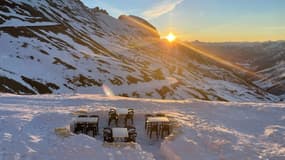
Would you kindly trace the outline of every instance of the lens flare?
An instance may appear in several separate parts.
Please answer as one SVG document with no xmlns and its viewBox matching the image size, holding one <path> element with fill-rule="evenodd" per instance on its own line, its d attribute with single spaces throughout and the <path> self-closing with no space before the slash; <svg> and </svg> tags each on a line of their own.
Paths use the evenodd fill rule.
<svg viewBox="0 0 285 160">
<path fill-rule="evenodd" d="M 214 55 L 208 52 L 204 51 L 203 51 L 200 49 L 198 49 L 184 42 L 179 42 L 179 44 L 196 52 L 197 53 L 198 53 L 207 57 L 219 63 L 229 67 L 236 70 L 241 71 L 245 73 L 254 77 L 259 77 L 259 75 L 254 72 L 247 69 L 243 67 L 230 62 L 225 60 L 222 58 Z"/>
<path fill-rule="evenodd" d="M 102 87 L 104 92 L 106 96 L 114 96 L 114 95 L 113 91 L 106 85 L 104 83 Z"/>
</svg>

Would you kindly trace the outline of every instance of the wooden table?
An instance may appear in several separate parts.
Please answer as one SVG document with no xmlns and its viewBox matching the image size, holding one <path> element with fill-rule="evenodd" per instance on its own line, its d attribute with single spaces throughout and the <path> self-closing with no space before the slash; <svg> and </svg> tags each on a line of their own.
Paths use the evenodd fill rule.
<svg viewBox="0 0 285 160">
<path fill-rule="evenodd" d="M 157 130 L 158 134 L 157 135 L 161 134 L 162 132 L 161 133 L 161 128 L 165 125 L 170 123 L 170 120 L 166 117 L 160 117 L 156 116 L 158 117 L 148 117 L 146 121 L 147 124 L 148 122 L 148 124 L 157 126 Z M 149 133 L 149 128 L 147 128 L 147 133 Z M 151 134 L 153 133 L 150 133 L 150 137 L 151 139 Z"/>
<path fill-rule="evenodd" d="M 70 129 L 73 133 L 75 129 L 77 123 L 85 123 L 94 124 L 98 124 L 98 119 L 99 121 L 98 117 L 76 117 L 72 119 L 72 123 L 70 125 Z"/>
<path fill-rule="evenodd" d="M 112 134 L 113 138 L 125 138 L 129 136 L 128 133 L 128 132 L 127 128 L 112 128 Z"/>
</svg>

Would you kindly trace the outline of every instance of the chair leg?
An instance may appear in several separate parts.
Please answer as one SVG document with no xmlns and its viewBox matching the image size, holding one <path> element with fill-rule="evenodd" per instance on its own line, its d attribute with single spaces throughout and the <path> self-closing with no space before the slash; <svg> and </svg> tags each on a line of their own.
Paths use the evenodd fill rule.
<svg viewBox="0 0 285 160">
<path fill-rule="evenodd" d="M 158 140 L 159 136 L 159 132 L 156 132 L 157 138 Z"/>
<path fill-rule="evenodd" d="M 127 125 L 127 118 L 125 118 L 124 123 L 126 127 Z"/>
<path fill-rule="evenodd" d="M 168 135 L 170 135 L 170 129 L 168 129 Z"/>
<path fill-rule="evenodd" d="M 110 126 L 111 121 L 110 117 L 108 121 L 108 126 Z"/>
<path fill-rule="evenodd" d="M 86 134 L 86 131 L 85 126 L 82 130 L 82 133 L 85 134 Z"/>
</svg>

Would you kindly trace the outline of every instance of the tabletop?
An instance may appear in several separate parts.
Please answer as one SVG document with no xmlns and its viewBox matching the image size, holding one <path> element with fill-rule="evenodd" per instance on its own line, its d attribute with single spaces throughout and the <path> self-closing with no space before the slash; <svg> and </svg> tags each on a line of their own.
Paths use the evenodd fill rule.
<svg viewBox="0 0 285 160">
<path fill-rule="evenodd" d="M 147 122 L 169 122 L 169 119 L 166 117 L 148 117 L 147 120 Z"/>
<path fill-rule="evenodd" d="M 128 114 L 128 109 L 126 108 L 118 108 L 117 110 L 116 108 L 116 113 L 119 115 L 124 115 Z"/>
<path fill-rule="evenodd" d="M 128 137 L 128 132 L 127 128 L 112 128 L 112 136 L 115 138 L 123 138 Z"/>
<path fill-rule="evenodd" d="M 75 117 L 74 120 L 75 123 L 82 122 L 93 123 L 97 123 L 98 121 L 98 117 Z"/>
</svg>

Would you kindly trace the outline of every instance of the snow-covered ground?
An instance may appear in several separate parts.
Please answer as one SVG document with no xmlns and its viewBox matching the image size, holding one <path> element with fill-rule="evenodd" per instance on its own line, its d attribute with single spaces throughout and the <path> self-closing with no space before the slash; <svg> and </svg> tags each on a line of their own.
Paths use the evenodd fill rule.
<svg viewBox="0 0 285 160">
<path fill-rule="evenodd" d="M 174 101 L 167 100 L 133 99 L 117 97 L 107 97 L 100 95 L 89 95 L 85 94 L 77 95 L 50 95 L 20 96 L 14 95 L 0 94 L 0 160 L 11 160 L 9 159 L 22 160 L 62 160 L 66 159 L 71 160 L 112 159 L 116 160 L 153 159 L 190 160 L 209 159 L 213 160 L 234 159 L 276 159 L 285 160 L 285 103 L 241 103 L 233 102 L 229 103 L 200 101 L 196 100 Z M 104 144 L 102 141 L 102 128 L 107 126 L 107 112 L 110 107 L 125 108 L 135 108 L 135 125 L 138 131 L 137 144 Z M 100 116 L 100 135 L 95 138 L 89 137 L 85 135 L 74 135 L 64 138 L 56 135 L 54 129 L 58 127 L 67 127 L 71 121 L 75 111 L 83 111 L 94 112 Z M 149 139 L 144 130 L 144 113 L 166 112 L 176 124 L 173 133 L 168 137 L 163 140 Z"/>
</svg>

